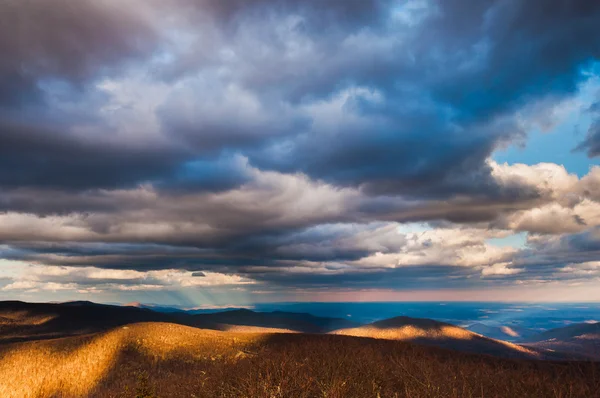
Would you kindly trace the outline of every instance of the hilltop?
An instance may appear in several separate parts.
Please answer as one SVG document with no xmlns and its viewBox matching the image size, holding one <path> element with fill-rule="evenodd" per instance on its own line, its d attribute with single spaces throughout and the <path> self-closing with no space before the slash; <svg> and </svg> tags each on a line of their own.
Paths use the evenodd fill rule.
<svg viewBox="0 0 600 398">
<path fill-rule="evenodd" d="M 273 312 L 256 312 L 245 309 L 238 309 L 212 313 L 198 313 L 181 311 L 159 312 L 143 306 L 122 306 L 98 304 L 84 301 L 61 303 L 29 303 L 18 301 L 0 301 L 0 342 L 11 342 L 72 336 L 108 330 L 112 328 L 138 322 L 165 322 L 213 330 L 284 331 L 308 333 L 324 333 L 344 327 L 352 327 L 359 324 L 340 318 L 317 317 L 310 314 L 277 311 Z"/>
<path fill-rule="evenodd" d="M 430 345 L 467 352 L 480 353 L 511 358 L 560 359 L 581 358 L 582 350 L 573 344 L 564 344 L 559 347 L 528 342 L 525 346 L 483 336 L 458 326 L 433 320 L 401 316 L 363 325 L 346 319 L 315 316 L 311 314 L 279 311 L 267 312 L 257 312 L 246 309 L 236 309 L 207 313 L 199 313 L 182 311 L 156 311 L 143 306 L 120 306 L 99 304 L 85 301 L 61 303 L 28 303 L 17 301 L 0 302 L 0 343 L 48 339 L 82 335 L 106 331 L 119 326 L 142 322 L 159 322 L 175 324 L 210 330 L 255 333 L 305 333 L 320 334 L 324 333 L 406 341 L 423 345 Z"/>
<path fill-rule="evenodd" d="M 558 363 L 494 358 L 486 355 L 467 354 L 439 348 L 422 346 L 400 341 L 370 339 L 332 334 L 298 334 L 236 333 L 201 329 L 166 323 L 137 323 L 87 335 L 20 343 L 0 344 L 0 395 L 4 398 L 74 396 L 105 397 L 305 397 L 457 397 L 479 396 L 483 393 L 487 397 L 550 397 L 557 396 L 592 397 L 600 388 L 600 364 L 570 362 Z"/>
<path fill-rule="evenodd" d="M 524 345 L 493 339 L 457 326 L 433 320 L 401 316 L 364 325 L 342 318 L 320 317 L 311 314 L 279 311 L 267 312 L 258 312 L 246 309 L 235 309 L 206 313 L 187 312 L 183 310 L 171 311 L 156 311 L 142 305 L 130 306 L 105 305 L 84 301 L 61 303 L 27 303 L 19 301 L 0 302 L 0 343 L 60 338 L 102 332 L 121 326 L 142 322 L 160 322 L 194 327 L 199 329 L 250 333 L 306 333 L 317 334 L 330 333 L 340 335 L 407 341 L 417 344 L 434 346 L 467 352 L 493 355 L 508 358 L 565 359 L 590 358 L 590 347 L 597 343 L 588 332 L 585 337 L 579 337 L 598 326 L 586 324 L 567 328 L 562 332 L 549 332 L 539 335 L 538 341 L 526 340 Z M 559 346 L 556 341 L 547 342 L 561 333 L 567 336 L 580 333 L 569 340 L 565 337 Z"/>
<path fill-rule="evenodd" d="M 541 359 L 546 357 L 536 350 L 526 348 L 507 342 L 486 337 L 454 325 L 429 319 L 425 319 L 400 316 L 353 328 L 335 330 L 333 334 L 382 339 L 407 341 L 424 345 L 431 345 L 461 351 L 475 353 L 481 353 L 511 358 L 522 358 Z"/>
</svg>

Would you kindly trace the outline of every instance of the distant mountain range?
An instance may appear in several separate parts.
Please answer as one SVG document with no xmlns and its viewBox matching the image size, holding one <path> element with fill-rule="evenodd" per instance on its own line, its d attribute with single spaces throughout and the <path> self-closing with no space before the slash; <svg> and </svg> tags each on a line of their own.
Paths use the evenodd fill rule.
<svg viewBox="0 0 600 398">
<path fill-rule="evenodd" d="M 586 358 L 596 360 L 600 360 L 600 323 L 580 323 L 553 329 L 527 337 L 519 342 L 528 347 L 539 348 L 547 350 L 553 350 L 557 352 L 567 352 L 579 355 Z"/>
<path fill-rule="evenodd" d="M 84 301 L 60 303 L 27 303 L 19 301 L 0 301 L 0 344 L 19 341 L 47 339 L 95 333 L 130 324 L 144 322 L 163 322 L 213 330 L 240 332 L 286 332 L 320 334 L 331 334 L 406 341 L 423 345 L 436 346 L 460 351 L 515 358 L 560 359 L 573 358 L 600 358 L 597 354 L 599 348 L 600 324 L 580 324 L 541 333 L 516 328 L 492 327 L 482 324 L 469 325 L 469 330 L 451 324 L 433 320 L 400 316 L 364 325 L 342 318 L 312 316 L 312 314 L 280 311 L 258 312 L 246 309 L 230 309 L 206 313 L 201 310 L 185 310 L 166 307 L 157 308 L 141 305 L 120 306 L 100 304 Z M 502 339 L 504 335 L 523 344 L 515 344 Z"/>
<path fill-rule="evenodd" d="M 97 332 L 132 323 L 143 322 L 167 322 L 206 329 L 221 330 L 228 330 L 235 326 L 245 326 L 261 328 L 278 329 L 306 333 L 325 333 L 337 329 L 359 326 L 357 323 L 344 319 L 319 317 L 304 313 L 272 312 L 256 312 L 245 309 L 237 309 L 211 313 L 198 313 L 179 310 L 161 312 L 141 306 L 122 306 L 98 304 L 84 301 L 61 303 L 28 303 L 17 301 L 0 301 L 0 342 L 52 338 Z"/>
</svg>

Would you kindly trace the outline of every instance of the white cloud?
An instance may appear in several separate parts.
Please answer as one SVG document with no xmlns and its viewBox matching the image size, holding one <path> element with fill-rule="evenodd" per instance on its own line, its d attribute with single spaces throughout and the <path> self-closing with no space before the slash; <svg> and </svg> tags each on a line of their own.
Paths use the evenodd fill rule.
<svg viewBox="0 0 600 398">
<path fill-rule="evenodd" d="M 366 257 L 349 263 L 352 267 L 372 267 L 395 268 L 405 266 L 432 265 L 454 266 L 475 267 L 492 264 L 511 258 L 518 250 L 511 247 L 500 247 L 486 243 L 487 239 L 502 236 L 506 231 L 483 230 L 474 228 L 466 228 L 454 227 L 452 228 L 440 228 L 404 234 L 395 229 L 397 239 L 394 246 L 386 245 L 392 249 L 384 251 L 378 251 Z M 383 235 L 383 239 L 390 240 L 389 235 Z"/>
<path fill-rule="evenodd" d="M 511 263 L 506 263 L 499 263 L 483 268 L 481 272 L 483 276 L 499 276 L 512 275 L 520 273 L 524 270 L 516 268 L 511 268 Z"/>
<path fill-rule="evenodd" d="M 555 200 L 561 202 L 568 201 L 570 194 L 576 191 L 576 187 L 579 181 L 577 175 L 568 173 L 564 166 L 552 163 L 541 163 L 533 165 L 519 164 L 500 164 L 490 160 L 489 164 L 492 168 L 492 176 L 504 186 L 517 185 L 524 185 L 533 187 L 545 198 Z"/>
<path fill-rule="evenodd" d="M 133 291 L 156 290 L 175 290 L 194 287 L 212 287 L 256 284 L 256 282 L 246 277 L 232 274 L 204 271 L 202 277 L 192 276 L 193 272 L 181 270 L 170 270 L 148 271 L 102 269 L 94 267 L 69 267 L 38 265 L 30 265 L 17 269 L 12 273 L 6 273 L 6 277 L 13 281 L 0 289 L 6 291 L 38 291 L 42 290 L 51 291 L 63 290 L 84 291 Z"/>
</svg>

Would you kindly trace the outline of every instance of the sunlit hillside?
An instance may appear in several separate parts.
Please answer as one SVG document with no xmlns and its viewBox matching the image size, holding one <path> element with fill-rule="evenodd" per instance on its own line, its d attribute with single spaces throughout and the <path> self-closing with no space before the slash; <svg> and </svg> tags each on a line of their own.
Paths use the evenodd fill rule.
<svg viewBox="0 0 600 398">
<path fill-rule="evenodd" d="M 108 332 L 78 337 L 10 344 L 1 348 L 0 371 L 0 397 L 31 397 L 63 395 L 68 396 L 85 396 L 91 394 L 97 386 L 102 381 L 114 370 L 124 364 L 123 357 L 129 353 L 138 354 L 154 364 L 173 360 L 196 361 L 213 361 L 218 359 L 222 361 L 239 358 L 247 345 L 259 338 L 259 334 L 226 333 L 165 323 L 140 323 L 116 328 Z"/>
<path fill-rule="evenodd" d="M 489 356 L 465 354 L 450 350 L 416 345 L 406 342 L 333 335 L 270 333 L 241 333 L 205 330 L 165 323 L 139 323 L 115 328 L 107 332 L 49 340 L 5 344 L 0 347 L 0 397 L 18 397 L 254 397 L 482 397 L 594 397 L 600 390 L 600 364 L 586 363 L 558 363 L 494 358 Z"/>
<path fill-rule="evenodd" d="M 453 325 L 428 319 L 420 319 L 401 316 L 354 328 L 335 330 L 333 334 L 382 339 L 407 341 L 420 344 L 438 346 L 468 352 L 483 353 L 505 357 L 540 359 L 552 353 L 541 352 L 504 341 L 488 338 L 460 327 Z"/>
<path fill-rule="evenodd" d="M 0 301 L 0 343 L 63 337 L 86 334 L 108 330 L 115 327 L 137 322 L 168 322 L 205 329 L 246 332 L 297 332 L 320 333 L 346 327 L 356 326 L 356 323 L 343 319 L 336 318 L 318 317 L 303 313 L 269 312 L 256 312 L 248 310 L 232 310 L 207 314 L 197 314 L 185 312 L 167 313 L 128 306 L 105 305 L 88 302 L 70 302 L 57 304 L 43 303 L 29 303 L 17 301 Z"/>
</svg>

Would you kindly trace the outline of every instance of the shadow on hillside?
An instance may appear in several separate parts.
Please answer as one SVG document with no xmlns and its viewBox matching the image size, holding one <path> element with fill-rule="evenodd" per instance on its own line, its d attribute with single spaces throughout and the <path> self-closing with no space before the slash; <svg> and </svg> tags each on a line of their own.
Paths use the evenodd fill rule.
<svg viewBox="0 0 600 398">
<path fill-rule="evenodd" d="M 208 314 L 170 313 L 162 313 L 143 308 L 115 306 L 81 302 L 57 304 L 43 303 L 28 303 L 16 301 L 0 302 L 0 343 L 6 343 L 48 339 L 81 335 L 109 330 L 112 328 L 139 322 L 166 322 L 204 329 L 250 331 L 254 327 L 256 332 L 268 331 L 273 332 L 290 331 L 308 333 L 323 333 L 337 328 L 357 326 L 356 323 L 344 319 L 316 317 L 310 314 L 278 312 L 263 313 L 246 310 L 234 310 Z M 13 318 L 18 314 L 18 322 Z M 44 322 L 36 321 L 44 318 Z"/>
<path fill-rule="evenodd" d="M 210 361 L 223 357 L 225 353 L 236 354 L 247 345 L 249 337 L 167 323 L 139 323 L 116 328 L 110 331 L 88 336 L 76 337 L 2 345 L 0 349 L 0 396 L 4 398 L 27 396 L 33 392 L 35 396 L 43 397 L 66 396 L 88 396 L 111 373 L 129 365 L 123 359 L 127 353 L 135 353 L 144 357 L 152 364 L 173 359 L 198 362 L 202 359 Z"/>
<path fill-rule="evenodd" d="M 267 334 L 220 332 L 165 323 L 142 323 L 117 328 L 97 335 L 6 345 L 0 357 L 0 397 L 22 396 L 24 391 L 33 392 L 40 397 L 67 396 L 121 396 L 127 390 L 132 397 L 141 373 L 145 374 L 157 396 L 183 396 L 210 397 L 218 396 L 297 397 L 327 396 L 332 397 L 361 396 L 440 396 L 457 397 L 479 395 L 486 391 L 486 396 L 554 396 L 558 393 L 574 396 L 594 396 L 600 389 L 600 364 L 564 362 L 560 363 L 497 358 L 414 344 L 409 342 L 336 335 L 310 334 Z"/>
<path fill-rule="evenodd" d="M 135 387 L 138 375 L 143 372 L 158 396 L 189 396 L 204 397 L 227 396 L 278 397 L 302 397 L 325 396 L 331 397 L 364 396 L 441 396 L 453 397 L 474 396 L 554 396 L 563 394 L 573 396 L 594 396 L 600 389 L 600 364 L 582 363 L 559 363 L 495 358 L 412 344 L 405 342 L 368 339 L 340 335 L 277 334 L 262 336 L 241 350 L 233 350 L 229 355 L 213 358 L 192 359 L 175 357 L 159 362 L 138 351 L 124 351 L 121 361 L 98 386 L 94 393 L 99 397 L 118 393 Z"/>
<path fill-rule="evenodd" d="M 495 340 L 472 332 L 454 325 L 429 319 L 412 318 L 400 316 L 377 322 L 357 328 L 339 330 L 333 333 L 345 335 L 381 339 L 406 341 L 417 344 L 440 347 L 457 351 L 491 355 L 509 358 L 534 359 L 541 359 L 540 353 L 534 349 L 525 348 L 518 345 L 499 340 Z"/>
<path fill-rule="evenodd" d="M 551 350 L 557 353 L 563 352 L 568 353 L 574 358 L 578 358 L 590 360 L 600 361 L 600 335 L 584 335 L 562 341 L 545 341 L 533 343 L 524 343 L 524 347 L 530 347 L 534 349 Z"/>
<path fill-rule="evenodd" d="M 81 335 L 104 331 L 131 323 L 140 322 L 149 322 L 172 321 L 172 317 L 168 315 L 130 307 L 119 307 L 89 303 L 55 304 L 37 303 L 33 304 L 15 301 L 9 302 L 0 302 L 0 316 L 13 320 L 12 314 L 18 314 L 19 322 L 0 323 L 0 343 L 20 342 L 34 340 L 42 340 Z M 46 317 L 47 321 L 40 323 L 30 322 L 41 317 Z"/>
</svg>

